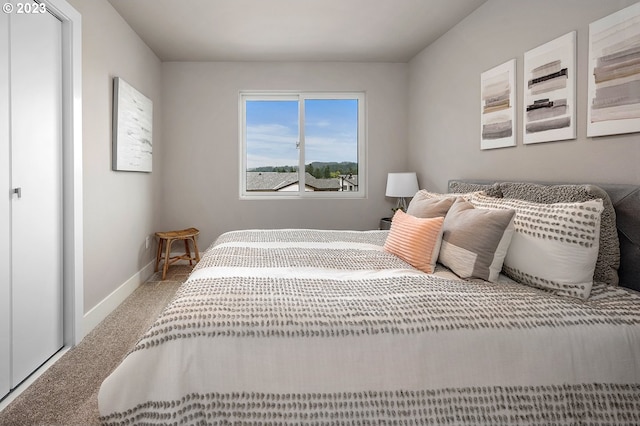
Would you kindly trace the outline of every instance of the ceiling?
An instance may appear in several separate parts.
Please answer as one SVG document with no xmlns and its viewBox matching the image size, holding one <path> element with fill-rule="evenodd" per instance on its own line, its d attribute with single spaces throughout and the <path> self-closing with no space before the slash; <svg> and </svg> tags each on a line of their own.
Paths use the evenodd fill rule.
<svg viewBox="0 0 640 426">
<path fill-rule="evenodd" d="M 423 49 L 483 4 L 487 0 L 108 0 L 118 12 L 162 61 L 322 61 L 407 62 Z"/>
</svg>

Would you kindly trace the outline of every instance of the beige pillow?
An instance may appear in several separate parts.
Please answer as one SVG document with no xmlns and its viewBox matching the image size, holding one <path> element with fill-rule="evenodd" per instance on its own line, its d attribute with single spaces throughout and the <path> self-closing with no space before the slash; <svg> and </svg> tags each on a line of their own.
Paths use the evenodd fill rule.
<svg viewBox="0 0 640 426">
<path fill-rule="evenodd" d="M 407 213 L 417 217 L 432 217 L 445 216 L 450 207 L 457 198 L 467 200 L 476 192 L 464 193 L 449 193 L 445 194 L 430 192 L 424 189 L 418 191 L 411 200 L 407 209 Z"/>
<path fill-rule="evenodd" d="M 444 219 L 443 217 L 431 218 L 417 218 L 405 213 L 401 210 L 397 210 L 393 218 L 388 236 L 384 245 L 385 250 L 397 256 L 414 267 L 427 273 L 433 273 L 438 256 L 442 235 L 442 226 Z"/>
<path fill-rule="evenodd" d="M 446 196 L 439 194 L 435 194 L 422 190 L 417 192 L 409 204 L 407 210 L 407 214 L 420 218 L 444 217 L 455 200 L 455 196 Z"/>
</svg>

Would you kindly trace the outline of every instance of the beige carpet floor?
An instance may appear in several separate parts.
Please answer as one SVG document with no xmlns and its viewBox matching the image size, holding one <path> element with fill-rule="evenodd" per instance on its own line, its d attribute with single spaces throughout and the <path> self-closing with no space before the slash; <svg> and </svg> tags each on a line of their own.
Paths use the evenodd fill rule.
<svg viewBox="0 0 640 426">
<path fill-rule="evenodd" d="M 148 281 L 140 286 L 117 308 L 76 346 L 67 352 L 52 366 L 0 413 L 0 425 L 23 426 L 40 425 L 45 426 L 84 426 L 99 425 L 97 395 L 101 383 L 121 361 L 165 306 L 173 297 L 180 284 L 185 281 L 192 268 L 187 265 L 173 265 L 169 269 L 166 279 L 161 282 L 161 273 L 154 274 Z"/>
</svg>

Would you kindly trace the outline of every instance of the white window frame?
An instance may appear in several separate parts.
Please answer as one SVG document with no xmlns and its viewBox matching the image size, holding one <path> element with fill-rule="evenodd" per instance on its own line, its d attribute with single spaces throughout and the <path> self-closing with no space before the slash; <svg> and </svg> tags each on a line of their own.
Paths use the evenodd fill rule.
<svg viewBox="0 0 640 426">
<path fill-rule="evenodd" d="M 239 97 L 240 172 L 240 199 L 254 200 L 263 199 L 303 199 L 316 198 L 361 199 L 366 198 L 366 163 L 366 147 L 367 143 L 366 128 L 366 97 L 364 92 L 289 92 L 285 91 L 271 92 L 241 91 Z M 358 139 L 357 143 L 358 167 L 358 191 L 305 191 L 306 184 L 305 179 L 305 158 L 304 107 L 306 99 L 358 99 Z M 252 192 L 246 190 L 247 164 L 246 118 L 245 113 L 246 101 L 255 101 L 258 100 L 298 100 L 299 140 L 300 154 L 298 160 L 299 186 L 297 191 Z"/>
</svg>

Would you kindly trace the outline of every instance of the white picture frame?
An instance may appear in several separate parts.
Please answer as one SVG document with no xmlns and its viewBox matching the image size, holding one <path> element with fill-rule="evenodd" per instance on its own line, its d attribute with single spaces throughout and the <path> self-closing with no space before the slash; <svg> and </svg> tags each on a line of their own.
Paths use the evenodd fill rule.
<svg viewBox="0 0 640 426">
<path fill-rule="evenodd" d="M 512 146 L 516 146 L 516 119 L 515 115 L 516 91 L 515 81 L 516 59 L 512 59 L 481 74 L 481 110 L 481 126 L 480 130 L 481 150 L 492 149 Z"/>
<path fill-rule="evenodd" d="M 524 144 L 576 139 L 577 135 L 576 128 L 576 31 L 573 31 L 524 53 L 523 98 L 523 120 L 522 131 Z"/>
<path fill-rule="evenodd" d="M 120 77 L 115 77 L 113 89 L 113 115 L 112 170 L 119 171 L 152 172 L 152 148 L 153 106 L 152 101 L 137 90 Z"/>
<path fill-rule="evenodd" d="M 635 4 L 594 22 L 589 25 L 589 58 L 587 120 L 587 136 L 592 137 L 619 134 L 632 133 L 640 131 L 640 65 L 634 64 L 640 57 L 640 3 Z"/>
</svg>

